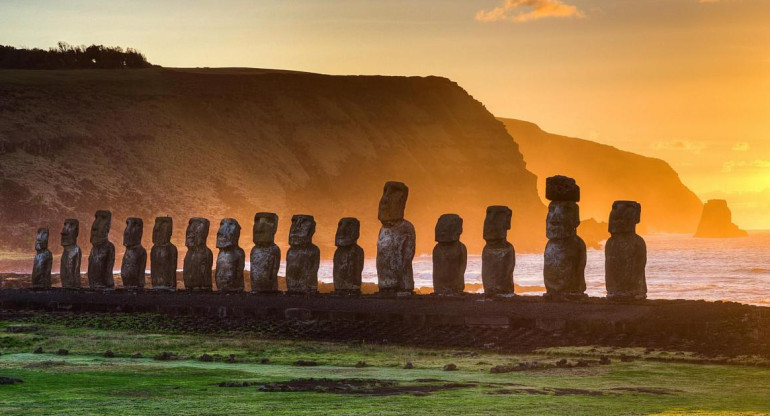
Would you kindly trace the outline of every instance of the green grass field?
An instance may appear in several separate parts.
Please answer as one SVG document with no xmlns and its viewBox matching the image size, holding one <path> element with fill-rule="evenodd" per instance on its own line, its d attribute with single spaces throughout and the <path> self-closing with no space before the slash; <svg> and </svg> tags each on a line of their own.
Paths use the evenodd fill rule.
<svg viewBox="0 0 770 416">
<path fill-rule="evenodd" d="M 505 414 L 528 415 L 559 414 L 569 415 L 624 414 L 765 414 L 770 412 L 770 371 L 767 367 L 661 362 L 663 356 L 676 356 L 684 360 L 700 358 L 675 352 L 599 348 L 553 349 L 530 355 L 507 355 L 482 351 L 433 350 L 393 346 L 266 340 L 247 334 L 232 333 L 210 336 L 80 328 L 69 325 L 20 320 L 0 322 L 0 376 L 21 379 L 23 383 L 0 385 L 0 415 L 252 415 L 256 414 L 287 415 L 314 414 L 357 415 L 367 414 L 460 415 Z M 489 372 L 493 366 L 535 361 L 549 365 L 563 358 L 574 364 L 581 355 L 594 360 L 599 355 L 610 355 L 612 364 L 583 367 L 538 369 L 497 374 Z M 309 378 L 309 387 L 277 392 L 281 382 Z M 381 380 L 391 389 L 357 388 L 358 381 L 348 379 Z M 177 354 L 176 360 L 162 361 L 151 358 L 165 350 Z M 20 333 L 6 331 L 9 326 L 35 326 L 36 331 Z M 250 382 L 247 387 L 218 387 L 220 382 Z M 633 362 L 622 362 L 617 358 L 622 354 L 641 357 Z M 316 361 L 318 366 L 294 366 L 296 360 Z M 202 362 L 197 359 L 204 352 L 213 356 L 213 362 Z M 458 371 L 442 371 L 447 363 L 456 364 Z M 68 349 L 69 355 L 56 355 L 58 349 Z M 402 368 L 407 361 L 413 362 L 415 369 Z M 115 358 L 103 357 L 106 350 L 114 352 Z M 225 362 L 233 353 L 235 363 Z M 366 367 L 356 368 L 358 362 L 366 362 Z M 43 354 L 31 353 L 40 346 Z M 139 351 L 143 358 L 130 358 Z M 271 361 L 261 365 L 263 358 Z"/>
</svg>

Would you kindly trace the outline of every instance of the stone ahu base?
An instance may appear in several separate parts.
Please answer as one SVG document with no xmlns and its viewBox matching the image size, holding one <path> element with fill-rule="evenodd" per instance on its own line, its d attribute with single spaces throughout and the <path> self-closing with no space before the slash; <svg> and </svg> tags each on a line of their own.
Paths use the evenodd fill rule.
<svg viewBox="0 0 770 416">
<path fill-rule="evenodd" d="M 42 310 L 66 313 L 149 313 L 165 315 L 164 319 L 184 331 L 215 332 L 221 329 L 247 331 L 280 338 L 383 343 L 448 348 L 485 348 L 508 352 L 519 352 L 548 347 L 591 345 L 650 348 L 699 352 L 711 356 L 758 355 L 770 358 L 770 308 L 731 303 L 676 300 L 651 300 L 617 303 L 601 298 L 590 298 L 575 302 L 549 302 L 540 297 L 520 296 L 504 299 L 489 299 L 481 295 L 470 294 L 454 297 L 423 295 L 388 297 L 373 295 L 354 296 L 262 294 L 185 291 L 169 292 L 114 290 L 110 292 L 55 289 L 44 291 L 24 289 L 0 289 L 0 308 L 7 314 L 22 310 Z"/>
</svg>

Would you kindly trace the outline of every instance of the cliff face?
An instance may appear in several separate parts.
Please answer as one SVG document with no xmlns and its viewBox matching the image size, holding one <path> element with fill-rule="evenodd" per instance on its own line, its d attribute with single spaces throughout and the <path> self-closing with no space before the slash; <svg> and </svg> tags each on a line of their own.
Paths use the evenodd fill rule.
<svg viewBox="0 0 770 416">
<path fill-rule="evenodd" d="M 704 206 L 702 215 L 694 237 L 719 238 L 744 237 L 748 236 L 747 232 L 741 229 L 736 225 L 732 223 L 731 212 L 725 200 L 713 199 L 715 200 L 708 200 Z"/>
<path fill-rule="evenodd" d="M 145 218 L 144 246 L 151 247 L 151 229 L 155 216 L 168 215 L 174 217 L 174 241 L 184 253 L 184 233 L 189 217 L 202 216 L 211 219 L 210 248 L 222 217 L 235 217 L 243 227 L 240 246 L 250 249 L 253 217 L 257 211 L 275 211 L 280 216 L 277 242 L 285 250 L 291 214 L 313 214 L 318 224 L 315 239 L 325 257 L 331 257 L 337 221 L 345 215 L 361 219 L 361 244 L 372 257 L 378 231 L 377 207 L 386 180 L 404 181 L 411 188 L 405 216 L 416 226 L 418 253 L 429 253 L 434 245 L 433 230 L 440 213 L 455 212 L 465 219 L 463 239 L 471 253 L 482 251 L 482 226 L 486 205 L 503 204 L 513 207 L 514 223 L 510 239 L 520 251 L 542 250 L 545 209 L 536 192 L 536 177 L 527 171 L 521 154 L 502 124 L 455 83 L 443 78 L 339 76 L 263 71 L 190 70 L 148 69 L 128 71 L 0 71 L 0 220 L 3 226 L 0 248 L 32 250 L 36 227 L 48 225 L 51 229 L 50 247 L 60 252 L 58 232 L 65 217 L 80 218 L 80 245 L 89 252 L 88 236 L 95 209 L 113 210 L 112 240 L 120 252 L 126 216 Z"/>
<path fill-rule="evenodd" d="M 636 200 L 642 204 L 641 223 L 638 230 L 643 233 L 667 232 L 674 233 L 691 233 L 696 229 L 703 205 L 697 196 L 682 183 L 677 174 L 667 163 L 659 159 L 646 157 L 612 147 L 585 140 L 550 134 L 542 130 L 536 125 L 528 122 L 510 119 L 501 119 L 523 153 L 527 168 L 538 176 L 538 186 L 543 196 L 545 177 L 561 174 L 575 178 L 581 189 L 580 214 L 583 219 L 594 218 L 600 221 L 607 221 L 614 200 Z"/>
</svg>

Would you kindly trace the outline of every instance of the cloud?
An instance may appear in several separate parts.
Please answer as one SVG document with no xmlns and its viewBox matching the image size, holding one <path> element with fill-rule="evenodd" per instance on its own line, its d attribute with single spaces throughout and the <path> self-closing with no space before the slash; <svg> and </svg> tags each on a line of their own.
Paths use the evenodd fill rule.
<svg viewBox="0 0 770 416">
<path fill-rule="evenodd" d="M 697 154 L 699 154 L 703 149 L 707 147 L 705 143 L 701 142 L 684 140 L 674 140 L 672 141 L 660 141 L 654 142 L 651 146 L 652 149 L 659 150 L 678 150 L 691 152 Z"/>
<path fill-rule="evenodd" d="M 749 144 L 745 142 L 737 142 L 732 148 L 733 151 L 744 152 L 749 150 Z"/>
<path fill-rule="evenodd" d="M 730 161 L 724 162 L 722 168 L 722 172 L 728 173 L 738 169 L 745 170 L 749 169 L 752 170 L 761 170 L 770 168 L 770 160 L 762 160 L 759 159 L 751 161 Z"/>
<path fill-rule="evenodd" d="M 575 6 L 566 4 L 559 0 L 504 0 L 500 5 L 488 11 L 482 10 L 478 11 L 475 17 L 477 21 L 484 22 L 507 21 L 517 23 L 521 23 L 546 18 L 582 18 L 586 15 Z"/>
</svg>

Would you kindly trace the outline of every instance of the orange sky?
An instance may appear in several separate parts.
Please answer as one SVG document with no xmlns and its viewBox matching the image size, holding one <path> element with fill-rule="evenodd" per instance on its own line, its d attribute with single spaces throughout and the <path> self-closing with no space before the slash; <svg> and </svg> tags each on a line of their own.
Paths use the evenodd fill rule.
<svg viewBox="0 0 770 416">
<path fill-rule="evenodd" d="M 239 66 L 281 68 L 336 74 L 439 75 L 454 79 L 496 115 L 534 121 L 550 132 L 586 138 L 669 161 L 700 198 L 727 197 L 739 225 L 749 228 L 770 228 L 770 0 L 390 0 L 383 2 L 343 0 L 294 1 L 290 0 L 231 1 L 35 1 L 11 0 L 0 3 L 0 43 L 17 46 L 48 47 L 61 40 L 74 44 L 97 43 L 137 47 L 153 62 L 166 66 Z"/>
</svg>

